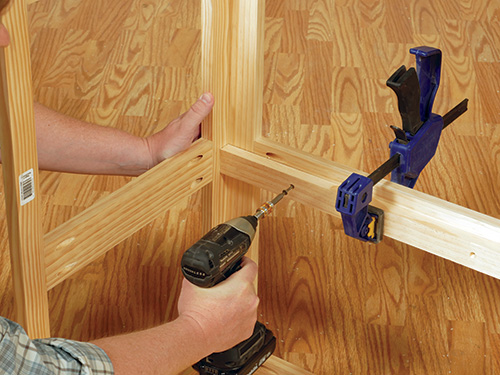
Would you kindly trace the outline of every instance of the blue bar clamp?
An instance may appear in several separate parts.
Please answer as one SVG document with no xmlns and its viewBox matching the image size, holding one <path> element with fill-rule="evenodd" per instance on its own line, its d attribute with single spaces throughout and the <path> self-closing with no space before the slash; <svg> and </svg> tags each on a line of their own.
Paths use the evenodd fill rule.
<svg viewBox="0 0 500 375">
<path fill-rule="evenodd" d="M 408 187 L 413 188 L 421 172 L 435 154 L 442 130 L 467 110 L 468 98 L 464 100 L 442 117 L 432 112 L 432 107 L 439 85 L 440 79 L 442 55 L 440 49 L 424 46 L 409 49 L 416 57 L 416 70 L 412 68 L 408 69 L 403 65 L 388 79 L 387 84 L 397 95 L 398 107 L 402 120 L 403 129 L 391 125 L 396 137 L 389 145 L 390 151 L 390 158 L 376 170 L 367 177 L 356 173 L 351 174 L 338 188 L 336 203 L 336 210 L 341 213 L 345 233 L 350 236 L 361 240 L 377 243 L 381 241 L 383 236 L 383 211 L 368 204 L 372 201 L 373 186 L 391 172 L 391 181 Z"/>
</svg>

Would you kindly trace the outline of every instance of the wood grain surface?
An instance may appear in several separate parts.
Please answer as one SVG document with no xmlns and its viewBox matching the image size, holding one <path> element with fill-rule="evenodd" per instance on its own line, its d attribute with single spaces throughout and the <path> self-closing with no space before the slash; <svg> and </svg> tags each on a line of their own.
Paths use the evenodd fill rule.
<svg viewBox="0 0 500 375">
<path fill-rule="evenodd" d="M 406 187 L 383 180 L 377 184 L 373 192 L 375 199 L 370 203 L 384 211 L 383 238 L 391 238 L 494 277 L 500 280 L 500 220 Z M 279 191 L 284 180 L 294 186 L 291 198 L 296 202 L 340 218 L 340 214 L 331 203 L 336 202 L 338 186 L 355 171 L 337 163 L 309 155 L 304 155 L 284 146 L 269 148 L 274 156 L 260 155 L 229 144 L 221 148 L 221 170 L 223 174 L 271 191 Z M 313 170 L 324 169 L 320 174 L 309 173 L 309 167 Z M 295 159 L 296 163 L 277 162 Z"/>
<path fill-rule="evenodd" d="M 220 173 L 220 162 L 219 149 L 228 143 L 251 149 L 255 137 L 261 132 L 263 100 L 262 92 L 263 88 L 264 30 L 264 0 L 249 1 L 245 0 L 226 0 L 222 1 L 202 0 L 202 13 L 201 83 L 203 91 L 210 91 L 216 99 L 216 104 L 202 127 L 202 136 L 213 141 L 214 149 L 214 173 L 212 185 L 205 193 L 202 204 L 205 222 L 204 227 L 205 232 L 217 224 L 254 211 L 259 204 L 260 190 L 252 185 L 224 176 Z M 259 237 L 257 235 L 248 256 L 257 262 Z"/>
<path fill-rule="evenodd" d="M 97 259 L 107 251 L 145 226 L 181 201 L 195 193 L 211 182 L 213 173 L 212 142 L 202 139 L 197 141 L 189 149 L 161 163 L 109 195 L 104 197 L 87 209 L 54 229 L 44 237 L 47 275 L 47 289 L 51 289 L 71 275 Z"/>
<path fill-rule="evenodd" d="M 4 216 L 7 220 L 11 265 L 13 272 L 13 289 L 16 297 L 15 302 L 16 315 L 19 322 L 32 337 L 45 337 L 50 334 L 44 253 L 42 234 L 38 162 L 36 147 L 35 122 L 32 99 L 32 90 L 29 33 L 26 7 L 24 1 L 13 1 L 1 17 L 9 32 L 11 43 L 0 51 L 0 105 L 2 166 L 4 186 L 3 194 L 6 208 Z"/>
<path fill-rule="evenodd" d="M 500 219 L 500 200 L 494 190 L 500 181 L 498 152 L 500 143 L 499 131 L 500 83 L 498 72 L 499 3 L 492 1 L 319 1 L 268 1 L 266 9 L 266 69 L 264 117 L 264 134 L 267 138 L 370 173 L 388 158 L 388 143 L 393 136 L 388 125 L 401 126 L 395 95 L 384 83 L 400 65 L 415 66 L 409 47 L 429 44 L 443 51 L 442 76 L 434 107 L 435 113 L 444 114 L 466 96 L 470 101 L 470 110 L 444 132 L 435 157 L 424 171 L 415 189 Z M 319 374 L 494 374 L 499 372 L 499 281 L 387 238 L 375 247 L 344 237 L 341 221 L 289 200 L 275 210 L 277 215 L 261 227 L 260 280 L 262 312 L 279 338 L 278 355 Z"/>
<path fill-rule="evenodd" d="M 496 191 L 500 181 L 500 75 L 500 4 L 493 0 L 464 1 L 270 0 L 266 2 L 264 80 L 263 137 L 370 173 L 388 157 L 388 143 L 393 137 L 389 124 L 401 125 L 394 93 L 384 85 L 387 79 L 400 65 L 415 66 L 409 47 L 427 44 L 443 50 L 442 78 L 433 111 L 442 115 L 467 96 L 471 109 L 444 132 L 437 152 L 414 188 L 498 219 L 500 215 L 500 198 Z M 259 290 L 260 318 L 277 336 L 276 355 L 315 374 L 500 374 L 500 281 L 390 239 L 372 247 L 344 236 L 341 220 L 293 201 L 291 193 L 275 210 L 275 214 L 261 223 Z M 28 5 L 35 98 L 48 106 L 75 117 L 145 135 L 165 126 L 201 94 L 201 5 L 199 0 L 106 0 L 98 2 L 75 0 L 42 0 Z M 82 340 L 149 327 L 174 318 L 181 277 L 178 265 L 182 251 L 203 234 L 201 228 L 201 194 L 194 195 L 49 292 L 52 334 Z M 100 197 L 108 195 L 130 179 L 123 177 L 86 176 L 41 172 L 45 233 L 82 211 Z M 2 217 L 1 233 L 0 314 L 12 317 L 12 297 L 5 223 Z M 271 192 L 261 192 L 262 201 L 273 197 Z"/>
</svg>

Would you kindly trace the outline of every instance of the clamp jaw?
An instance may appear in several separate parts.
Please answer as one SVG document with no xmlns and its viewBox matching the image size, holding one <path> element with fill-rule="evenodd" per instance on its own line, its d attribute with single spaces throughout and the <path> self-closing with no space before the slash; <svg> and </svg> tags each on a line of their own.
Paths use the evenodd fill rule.
<svg viewBox="0 0 500 375">
<path fill-rule="evenodd" d="M 373 181 L 368 177 L 353 173 L 339 186 L 336 203 L 336 210 L 341 213 L 345 233 L 350 236 L 356 238 L 366 241 L 377 243 L 381 240 L 383 224 L 383 211 L 368 204 L 372 201 Z"/>
<path fill-rule="evenodd" d="M 408 187 L 413 188 L 421 172 L 435 154 L 442 130 L 467 110 L 468 98 L 464 100 L 454 108 L 442 117 L 432 112 L 432 106 L 439 86 L 442 56 L 440 50 L 432 47 L 424 46 L 410 49 L 410 53 L 416 55 L 416 69 L 402 66 L 388 79 L 387 84 L 397 95 L 399 111 L 402 119 L 402 129 L 391 125 L 396 137 L 389 145 L 390 151 L 390 158 L 374 172 L 367 177 L 354 173 L 338 187 L 336 203 L 336 210 L 341 213 L 345 234 L 364 241 L 377 243 L 381 241 L 383 232 L 383 211 L 370 205 L 373 193 L 373 186 L 391 172 L 391 181 Z"/>
</svg>

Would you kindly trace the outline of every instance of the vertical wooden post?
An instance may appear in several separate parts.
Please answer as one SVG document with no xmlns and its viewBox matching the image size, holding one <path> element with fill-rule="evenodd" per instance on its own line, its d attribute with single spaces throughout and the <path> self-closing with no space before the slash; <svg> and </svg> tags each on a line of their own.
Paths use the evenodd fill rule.
<svg viewBox="0 0 500 375">
<path fill-rule="evenodd" d="M 258 208 L 260 198 L 259 189 L 220 174 L 220 148 L 228 143 L 241 147 L 247 150 L 253 150 L 254 140 L 261 134 L 263 98 L 263 68 L 264 0 L 202 0 L 202 87 L 215 95 L 215 105 L 212 113 L 203 128 L 203 136 L 214 141 L 214 174 L 212 188 L 205 191 L 203 208 L 205 216 L 205 229 L 234 217 L 251 214 Z M 258 235 L 252 246 L 252 258 L 257 261 L 258 251 Z"/>
<path fill-rule="evenodd" d="M 0 50 L 0 102 L 1 150 L 4 175 L 5 195 L 11 259 L 17 318 L 31 337 L 46 337 L 50 335 L 44 257 L 41 232 L 40 207 L 38 184 L 38 167 L 34 118 L 29 41 L 26 6 L 24 0 L 13 0 L 2 20 L 9 31 L 11 38 L 10 46 Z"/>
</svg>

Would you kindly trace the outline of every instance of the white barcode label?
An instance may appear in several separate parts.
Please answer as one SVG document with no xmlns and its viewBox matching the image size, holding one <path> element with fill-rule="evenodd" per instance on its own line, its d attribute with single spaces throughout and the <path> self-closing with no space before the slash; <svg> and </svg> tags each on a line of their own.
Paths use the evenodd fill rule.
<svg viewBox="0 0 500 375">
<path fill-rule="evenodd" d="M 21 207 L 35 198 L 34 175 L 33 169 L 30 169 L 19 176 L 20 196 L 20 201 Z"/>
</svg>

